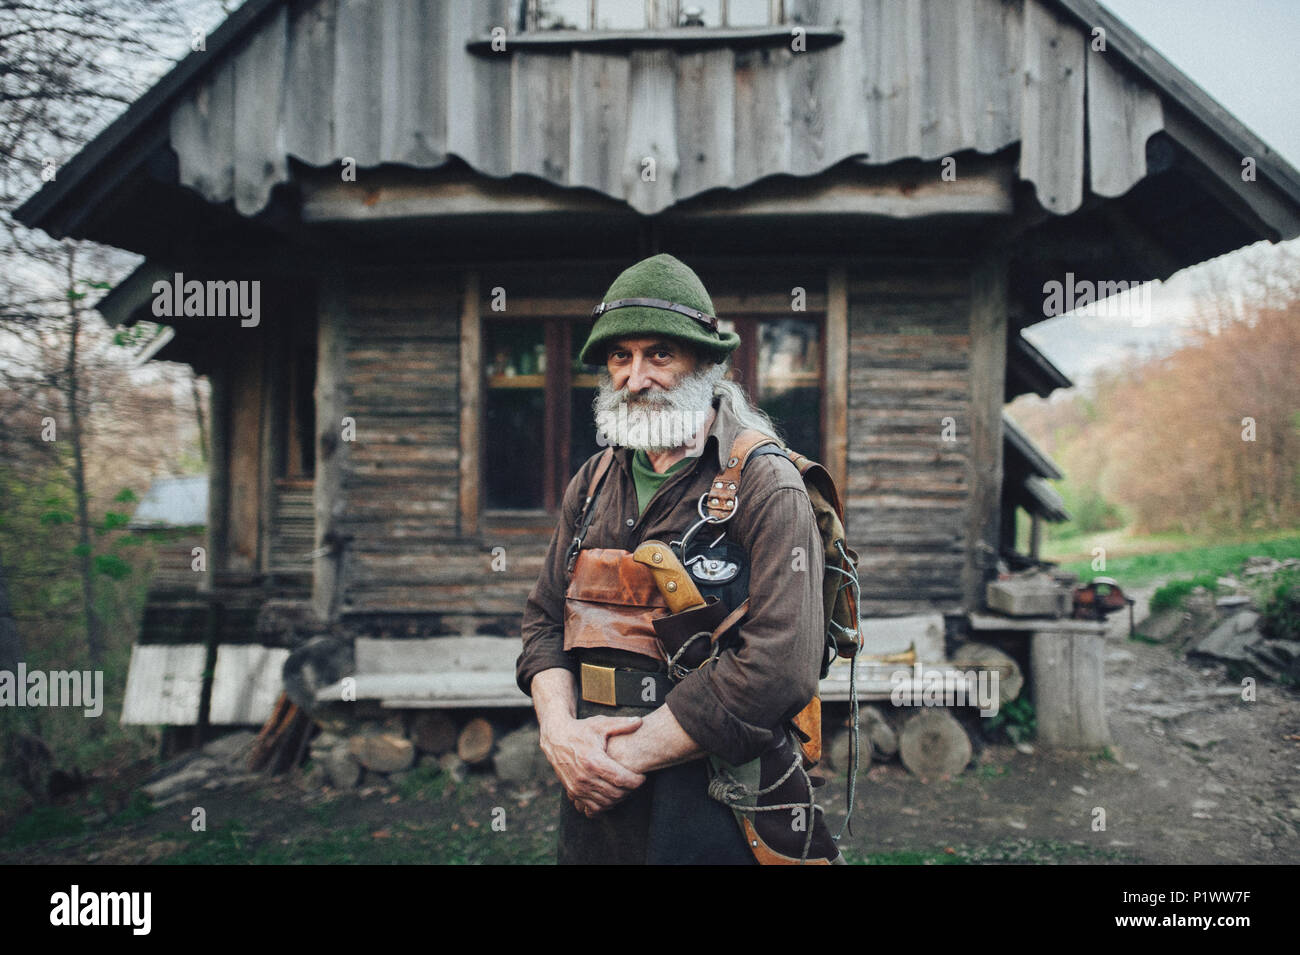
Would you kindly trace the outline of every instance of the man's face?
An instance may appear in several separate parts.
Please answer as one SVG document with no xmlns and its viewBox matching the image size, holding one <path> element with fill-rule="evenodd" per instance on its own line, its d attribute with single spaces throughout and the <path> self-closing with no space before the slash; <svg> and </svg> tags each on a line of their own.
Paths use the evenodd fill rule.
<svg viewBox="0 0 1300 955">
<path fill-rule="evenodd" d="M 656 389 L 671 392 L 683 377 L 696 371 L 700 363 L 694 351 L 671 339 L 665 338 L 626 339 L 613 343 L 607 353 L 606 369 L 610 375 L 612 387 L 617 390 L 626 388 L 632 397 Z"/>
<path fill-rule="evenodd" d="M 702 426 L 711 408 L 714 385 L 724 372 L 722 367 L 701 359 L 689 346 L 670 338 L 623 339 L 612 343 L 607 352 L 606 366 L 594 404 L 597 428 L 602 442 L 651 451 L 659 451 L 687 447 L 687 454 L 698 454 L 702 444 Z"/>
</svg>

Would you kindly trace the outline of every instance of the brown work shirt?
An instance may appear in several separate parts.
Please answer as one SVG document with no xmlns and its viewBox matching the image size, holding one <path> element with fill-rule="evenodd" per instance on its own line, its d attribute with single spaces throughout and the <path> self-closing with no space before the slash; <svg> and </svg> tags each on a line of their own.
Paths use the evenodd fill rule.
<svg viewBox="0 0 1300 955">
<path fill-rule="evenodd" d="M 701 748 L 736 766 L 758 756 L 772 742 L 781 724 L 802 709 L 816 693 L 824 643 L 822 592 L 824 556 L 812 508 L 797 468 L 783 455 L 761 455 L 749 459 L 737 488 L 738 511 L 726 525 L 731 539 L 746 550 L 750 563 L 750 607 L 736 647 L 689 674 L 666 695 L 665 703 L 682 727 Z M 725 459 L 741 427 L 725 398 L 714 398 L 717 411 L 701 456 L 663 484 L 640 514 L 628 448 L 618 448 L 594 505 L 595 514 L 582 547 L 633 550 L 645 539 L 676 540 L 699 518 L 697 503 L 726 463 Z M 568 486 L 563 499 L 561 520 L 551 540 L 541 575 L 528 598 L 522 622 L 523 650 L 517 662 L 517 683 L 526 694 L 536 673 L 559 666 L 577 674 L 580 651 L 564 651 L 564 602 L 569 580 L 565 559 L 599 454 L 585 462 Z M 662 663 L 634 656 L 647 669 L 662 669 Z"/>
</svg>

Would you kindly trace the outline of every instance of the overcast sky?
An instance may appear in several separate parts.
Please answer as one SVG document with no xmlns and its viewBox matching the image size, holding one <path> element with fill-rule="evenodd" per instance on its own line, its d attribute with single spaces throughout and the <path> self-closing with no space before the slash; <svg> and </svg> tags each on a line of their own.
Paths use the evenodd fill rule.
<svg viewBox="0 0 1300 955">
<path fill-rule="evenodd" d="M 1103 0 L 1103 5 L 1134 29 L 1140 36 L 1278 152 L 1294 167 L 1300 168 L 1300 42 L 1300 2 L 1296 0 Z"/>
</svg>

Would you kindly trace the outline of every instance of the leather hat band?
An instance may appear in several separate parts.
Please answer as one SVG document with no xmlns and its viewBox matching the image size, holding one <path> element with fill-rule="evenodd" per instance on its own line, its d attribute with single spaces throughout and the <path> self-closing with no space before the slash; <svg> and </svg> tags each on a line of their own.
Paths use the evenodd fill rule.
<svg viewBox="0 0 1300 955">
<path fill-rule="evenodd" d="M 633 306 L 655 308 L 676 312 L 692 319 L 716 334 L 718 330 L 717 318 L 684 305 L 657 298 L 633 297 L 599 303 L 592 311 L 593 325 L 603 314 L 614 309 Z"/>
</svg>

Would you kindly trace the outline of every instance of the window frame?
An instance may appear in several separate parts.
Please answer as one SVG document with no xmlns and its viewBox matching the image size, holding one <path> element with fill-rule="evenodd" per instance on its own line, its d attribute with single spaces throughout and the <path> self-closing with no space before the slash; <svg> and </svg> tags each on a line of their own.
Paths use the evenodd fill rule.
<svg viewBox="0 0 1300 955">
<path fill-rule="evenodd" d="M 826 338 L 828 332 L 827 309 L 810 307 L 805 311 L 797 312 L 743 311 L 722 316 L 733 323 L 733 329 L 740 337 L 741 343 L 731 357 L 733 369 L 730 376 L 741 384 L 751 402 L 757 406 L 760 399 L 758 384 L 759 327 L 762 322 L 786 319 L 815 323 L 818 331 L 818 359 L 816 377 L 818 391 L 818 415 L 821 422 L 820 447 L 813 449 L 798 447 L 792 449 L 816 461 L 824 463 L 829 442 L 828 427 L 828 398 Z M 785 439 L 789 437 L 784 431 L 782 422 L 776 421 Z"/>
<path fill-rule="evenodd" d="M 525 322 L 543 327 L 546 364 L 543 383 L 543 475 L 542 506 L 533 508 L 492 507 L 488 502 L 486 485 L 483 489 L 482 516 L 488 520 L 535 515 L 552 517 L 559 513 L 565 489 L 572 477 L 569 458 L 573 429 L 572 416 L 569 412 L 572 392 L 578 375 L 571 367 L 571 354 L 576 333 L 586 336 L 590 318 L 566 308 L 560 302 L 548 308 L 544 300 L 538 300 L 539 308 L 529 308 L 526 313 L 488 313 L 483 316 L 479 367 L 481 392 L 483 399 L 480 422 L 479 462 L 480 474 L 487 474 L 487 442 L 491 439 L 487 432 L 487 401 L 493 386 L 487 371 L 489 363 L 488 348 L 491 326 L 495 323 Z"/>
<path fill-rule="evenodd" d="M 574 424 L 570 400 L 578 374 L 599 374 L 595 372 L 575 372 L 570 365 L 575 336 L 587 337 L 591 318 L 580 313 L 579 303 L 565 299 L 535 299 L 507 312 L 483 314 L 479 349 L 479 386 L 483 397 L 479 425 L 479 474 L 487 474 L 487 442 L 492 440 L 487 429 L 487 401 L 493 385 L 488 374 L 490 330 L 492 323 L 525 322 L 542 325 L 547 364 L 543 386 L 543 487 L 541 507 L 528 508 L 493 507 L 488 503 L 486 484 L 480 504 L 482 520 L 489 524 L 524 520 L 553 521 L 559 513 L 565 490 L 573 475 L 569 460 Z M 757 402 L 758 331 L 761 321 L 791 319 L 816 323 L 819 337 L 817 381 L 819 392 L 820 448 L 794 448 L 814 460 L 825 461 L 829 442 L 827 410 L 830 398 L 827 377 L 827 353 L 828 315 L 826 305 L 811 301 L 807 311 L 797 312 L 758 307 L 723 311 L 722 318 L 732 323 L 742 342 L 732 357 L 731 377 L 741 383 L 751 401 Z"/>
<path fill-rule="evenodd" d="M 603 0 L 587 0 L 586 26 L 566 29 L 570 32 L 594 33 L 613 32 L 624 32 L 630 30 L 679 29 L 759 29 L 783 26 L 786 22 L 784 0 L 768 0 L 768 22 L 761 25 L 748 24 L 737 28 L 728 24 L 730 0 L 719 0 L 721 23 L 713 26 L 687 27 L 681 25 L 682 8 L 692 0 L 643 0 L 645 26 L 607 31 L 599 30 L 592 26 L 596 20 L 599 3 Z M 539 0 L 520 0 L 519 31 L 525 34 L 542 34 L 554 32 L 551 28 L 544 29 L 537 26 L 539 11 Z M 663 20 L 672 26 L 658 26 L 663 11 Z"/>
</svg>

